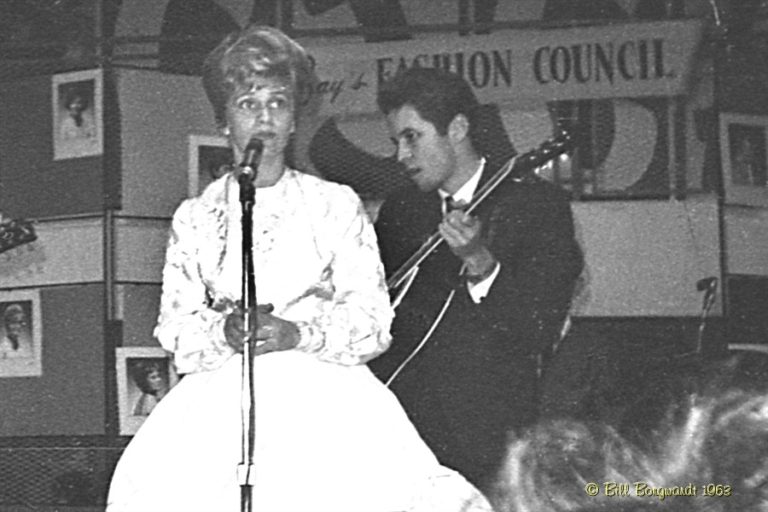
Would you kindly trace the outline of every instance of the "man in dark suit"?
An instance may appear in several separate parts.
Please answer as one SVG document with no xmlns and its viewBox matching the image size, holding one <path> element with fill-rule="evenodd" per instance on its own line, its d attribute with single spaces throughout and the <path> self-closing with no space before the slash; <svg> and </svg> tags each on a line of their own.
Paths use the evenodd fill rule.
<svg viewBox="0 0 768 512">
<path fill-rule="evenodd" d="M 409 69 L 382 86 L 378 99 L 397 149 L 397 156 L 415 185 L 396 191 L 383 203 L 376 225 L 383 260 L 389 276 L 437 229 L 447 241 L 425 260 L 396 312 L 391 349 L 369 365 L 384 382 L 392 379 L 391 386 L 419 431 L 443 463 L 460 471 L 481 489 L 488 490 L 504 456 L 508 432 L 530 425 L 536 419 L 538 359 L 558 340 L 584 260 L 575 238 L 572 214 L 566 193 L 533 175 L 521 180 L 506 179 L 470 216 L 458 208 L 447 212 L 442 198 L 450 198 L 460 206 L 469 202 L 476 190 L 504 164 L 489 160 L 478 150 L 485 135 L 476 123 L 479 105 L 469 85 L 457 75 L 436 69 Z M 431 336 L 410 362 L 398 371 L 398 366 L 433 327 Z"/>
</svg>

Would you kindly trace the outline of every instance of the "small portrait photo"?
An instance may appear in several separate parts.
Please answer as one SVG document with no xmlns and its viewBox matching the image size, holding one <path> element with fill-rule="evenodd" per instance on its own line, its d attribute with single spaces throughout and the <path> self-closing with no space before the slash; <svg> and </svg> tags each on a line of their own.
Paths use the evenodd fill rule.
<svg viewBox="0 0 768 512">
<path fill-rule="evenodd" d="M 120 435 L 133 435 L 158 404 L 179 380 L 169 354 L 159 347 L 123 347 L 117 349 L 117 369 L 120 427 Z"/>
<path fill-rule="evenodd" d="M 231 170 L 233 165 L 233 153 L 226 137 L 203 135 L 189 135 L 189 160 L 188 197 L 194 197 L 200 194 L 211 183 Z"/>
<path fill-rule="evenodd" d="M 750 206 L 768 206 L 768 116 L 760 116 L 730 113 L 721 113 L 720 130 L 720 139 L 725 197 L 726 203 Z"/>
<path fill-rule="evenodd" d="M 21 290 L 9 292 L 0 292 L 0 369 L 0 378 L 13 377 L 38 377 L 42 375 L 41 352 L 41 326 L 39 290 Z"/>
<path fill-rule="evenodd" d="M 732 183 L 736 185 L 757 186 L 766 186 L 766 127 L 733 123 L 728 126 Z"/>
<path fill-rule="evenodd" d="M 102 138 L 102 83 L 100 70 L 92 70 L 54 75 L 52 80 L 54 160 L 100 155 L 103 151 Z"/>
</svg>

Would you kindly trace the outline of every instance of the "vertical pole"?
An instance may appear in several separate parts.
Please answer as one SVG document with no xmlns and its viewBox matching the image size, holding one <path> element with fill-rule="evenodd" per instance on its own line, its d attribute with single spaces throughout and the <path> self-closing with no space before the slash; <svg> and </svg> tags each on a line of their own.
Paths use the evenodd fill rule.
<svg viewBox="0 0 768 512">
<path fill-rule="evenodd" d="M 729 310 L 728 305 L 729 290 L 728 275 L 727 234 L 725 210 L 725 190 L 723 178 L 722 157 L 722 151 L 719 134 L 720 114 L 722 107 L 725 64 L 728 54 L 728 28 L 723 21 L 717 0 L 709 0 L 713 15 L 714 27 L 711 44 L 713 45 L 712 57 L 713 81 L 713 99 L 712 108 L 713 116 L 712 129 L 716 133 L 712 134 L 717 171 L 716 186 L 718 222 L 721 275 L 720 274 L 722 317 L 724 325 L 720 331 L 725 337 L 725 344 L 727 345 L 729 328 L 728 327 Z"/>
<path fill-rule="evenodd" d="M 120 152 L 114 150 L 117 127 L 113 126 L 114 120 L 111 105 L 114 100 L 112 78 L 108 59 L 109 53 L 104 37 L 104 0 L 92 0 L 94 53 L 96 67 L 100 68 L 102 81 L 101 117 L 103 140 L 103 152 L 101 160 L 103 181 L 102 181 L 103 215 L 102 237 L 104 297 L 104 389 L 105 411 L 104 425 L 108 443 L 112 446 L 119 433 L 119 415 L 117 409 L 116 368 L 116 347 L 122 344 L 122 322 L 118 317 L 116 305 L 115 263 L 116 259 L 115 228 L 115 210 L 119 189 L 117 178 L 120 171 L 120 163 L 117 159 Z"/>
</svg>

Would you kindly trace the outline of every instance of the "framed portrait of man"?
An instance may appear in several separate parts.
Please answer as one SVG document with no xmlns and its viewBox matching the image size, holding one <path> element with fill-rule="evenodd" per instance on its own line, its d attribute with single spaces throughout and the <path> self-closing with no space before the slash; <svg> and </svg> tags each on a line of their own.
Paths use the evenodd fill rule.
<svg viewBox="0 0 768 512">
<path fill-rule="evenodd" d="M 39 290 L 16 290 L 14 291 L 0 291 L 0 360 L 0 378 L 17 377 L 38 377 L 42 375 L 42 335 Z"/>
<path fill-rule="evenodd" d="M 209 184 L 225 174 L 230 170 L 233 164 L 233 154 L 226 137 L 205 135 L 189 135 L 188 197 L 194 197 L 200 194 Z"/>
<path fill-rule="evenodd" d="M 720 118 L 720 141 L 725 199 L 726 204 L 763 207 L 768 206 L 768 116 L 762 116 L 731 113 L 721 113 Z"/>
<path fill-rule="evenodd" d="M 116 353 L 116 369 L 120 426 L 119 431 L 121 435 L 134 435 L 146 419 L 158 404 L 178 381 L 178 376 L 169 354 L 160 347 L 119 347 Z"/>
<path fill-rule="evenodd" d="M 103 154 L 102 77 L 102 70 L 88 70 L 75 72 L 58 74 L 52 77 L 52 114 L 53 160 L 59 160 L 99 155 Z"/>
</svg>

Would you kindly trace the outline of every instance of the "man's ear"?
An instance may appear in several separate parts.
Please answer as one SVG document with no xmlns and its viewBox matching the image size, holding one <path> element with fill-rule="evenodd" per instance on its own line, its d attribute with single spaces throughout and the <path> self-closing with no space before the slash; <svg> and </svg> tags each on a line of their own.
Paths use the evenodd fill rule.
<svg viewBox="0 0 768 512">
<path fill-rule="evenodd" d="M 448 135 L 453 143 L 460 143 L 468 137 L 469 129 L 469 122 L 466 116 L 460 113 L 456 115 L 448 125 Z"/>
</svg>

